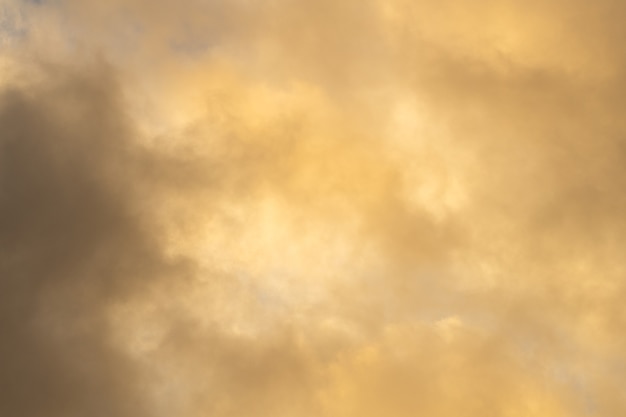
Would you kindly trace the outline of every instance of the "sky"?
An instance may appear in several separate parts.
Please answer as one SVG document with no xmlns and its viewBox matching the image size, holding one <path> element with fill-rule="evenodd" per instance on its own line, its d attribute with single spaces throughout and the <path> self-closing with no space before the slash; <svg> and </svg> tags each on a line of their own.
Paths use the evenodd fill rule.
<svg viewBox="0 0 626 417">
<path fill-rule="evenodd" d="M 414 417 L 612 417 L 626 414 L 626 215 L 626 25 L 626 3 L 620 0 L 227 0 L 0 0 L 0 415 L 18 417 Z"/>
</svg>

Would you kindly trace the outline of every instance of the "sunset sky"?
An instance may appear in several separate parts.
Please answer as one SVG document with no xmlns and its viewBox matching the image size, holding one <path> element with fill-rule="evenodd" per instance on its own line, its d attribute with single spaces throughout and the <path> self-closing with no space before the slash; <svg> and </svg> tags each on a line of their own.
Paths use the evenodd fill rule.
<svg viewBox="0 0 626 417">
<path fill-rule="evenodd" d="M 617 0 L 0 0 L 0 417 L 617 417 L 626 415 L 626 30 L 626 1 Z"/>
</svg>

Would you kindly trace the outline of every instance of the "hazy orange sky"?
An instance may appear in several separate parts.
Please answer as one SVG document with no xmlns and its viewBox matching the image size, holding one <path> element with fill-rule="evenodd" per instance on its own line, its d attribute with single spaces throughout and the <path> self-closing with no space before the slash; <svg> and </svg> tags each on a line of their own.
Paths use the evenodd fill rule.
<svg viewBox="0 0 626 417">
<path fill-rule="evenodd" d="M 0 0 L 0 417 L 614 417 L 626 415 L 626 113 L 626 3 L 622 0 L 109 0 Z"/>
</svg>

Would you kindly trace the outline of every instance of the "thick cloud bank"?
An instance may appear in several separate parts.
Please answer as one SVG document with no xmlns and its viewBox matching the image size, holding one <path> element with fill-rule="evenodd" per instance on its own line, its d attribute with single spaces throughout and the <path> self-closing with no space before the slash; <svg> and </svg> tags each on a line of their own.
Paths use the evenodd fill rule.
<svg viewBox="0 0 626 417">
<path fill-rule="evenodd" d="M 621 306 L 626 292 L 626 155 L 624 21 L 626 9 L 619 1 L 457 1 L 353 0 L 168 1 L 0 0 L 0 415 L 20 417 L 321 416 L 327 417 L 428 416 L 615 416 L 625 414 L 626 317 Z"/>
</svg>

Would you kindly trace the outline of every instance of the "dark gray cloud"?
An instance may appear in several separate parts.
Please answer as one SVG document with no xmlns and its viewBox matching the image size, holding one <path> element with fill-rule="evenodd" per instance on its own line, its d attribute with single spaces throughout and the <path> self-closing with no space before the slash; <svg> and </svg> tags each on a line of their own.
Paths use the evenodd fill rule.
<svg viewBox="0 0 626 417">
<path fill-rule="evenodd" d="M 141 380 L 121 353 L 108 343 L 106 313 L 113 300 L 117 302 L 145 289 L 178 267 L 163 260 L 152 230 L 148 229 L 149 217 L 137 203 L 141 198 L 144 179 L 137 171 L 142 156 L 133 140 L 131 128 L 119 102 L 120 94 L 112 71 L 103 65 L 80 72 L 58 68 L 46 72 L 46 81 L 26 89 L 5 87 L 0 97 L 0 332 L 2 339 L 0 346 L 0 414 L 19 416 L 137 416 L 143 413 Z"/>
</svg>

